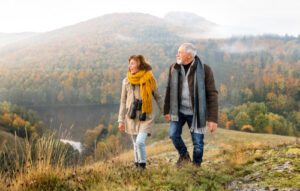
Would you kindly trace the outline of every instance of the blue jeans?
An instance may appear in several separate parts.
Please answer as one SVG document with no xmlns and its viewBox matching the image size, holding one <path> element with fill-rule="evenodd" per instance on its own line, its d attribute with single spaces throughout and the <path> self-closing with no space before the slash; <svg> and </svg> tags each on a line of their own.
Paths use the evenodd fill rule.
<svg viewBox="0 0 300 191">
<path fill-rule="evenodd" d="M 138 163 L 146 163 L 146 156 L 145 141 L 148 134 L 149 133 L 141 132 L 137 134 L 139 135 L 133 135 L 131 136 L 132 138 L 134 150 L 135 162 Z"/>
<path fill-rule="evenodd" d="M 179 154 L 179 155 L 183 155 L 187 153 L 187 148 L 184 143 L 181 136 L 182 132 L 182 128 L 184 125 L 186 121 L 189 127 L 190 128 L 192 124 L 193 115 L 186 115 L 180 112 L 178 114 L 179 120 L 177 121 L 172 121 L 170 122 L 170 126 L 169 135 L 173 143 Z M 193 143 L 194 148 L 193 153 L 193 162 L 198 164 L 202 163 L 203 153 L 204 144 L 203 140 L 204 138 L 204 134 L 200 134 L 191 132 L 191 135 Z"/>
</svg>

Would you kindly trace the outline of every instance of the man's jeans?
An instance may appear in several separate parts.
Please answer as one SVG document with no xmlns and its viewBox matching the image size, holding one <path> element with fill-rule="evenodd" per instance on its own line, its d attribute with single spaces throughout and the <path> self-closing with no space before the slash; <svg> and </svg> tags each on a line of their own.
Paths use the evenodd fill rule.
<svg viewBox="0 0 300 191">
<path fill-rule="evenodd" d="M 180 112 L 178 113 L 179 121 L 173 122 L 175 121 L 170 121 L 170 128 L 169 135 L 175 147 L 181 156 L 188 152 L 186 147 L 183 141 L 181 136 L 182 132 L 182 128 L 186 121 L 190 129 L 192 124 L 192 120 L 193 116 L 191 115 L 184 115 L 184 114 Z M 203 143 L 204 135 L 205 134 L 200 134 L 191 132 L 192 139 L 194 148 L 193 153 L 193 162 L 199 164 L 202 162 L 203 153 L 204 141 Z"/>
</svg>

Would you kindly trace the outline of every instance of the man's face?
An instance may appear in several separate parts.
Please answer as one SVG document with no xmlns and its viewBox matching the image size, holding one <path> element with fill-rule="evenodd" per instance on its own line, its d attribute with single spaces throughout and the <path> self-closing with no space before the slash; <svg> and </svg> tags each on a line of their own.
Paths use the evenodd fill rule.
<svg viewBox="0 0 300 191">
<path fill-rule="evenodd" d="M 182 46 L 180 46 L 178 50 L 177 57 L 177 63 L 180 64 L 188 64 L 190 61 L 192 57 L 191 53 L 186 53 L 186 47 Z"/>
</svg>

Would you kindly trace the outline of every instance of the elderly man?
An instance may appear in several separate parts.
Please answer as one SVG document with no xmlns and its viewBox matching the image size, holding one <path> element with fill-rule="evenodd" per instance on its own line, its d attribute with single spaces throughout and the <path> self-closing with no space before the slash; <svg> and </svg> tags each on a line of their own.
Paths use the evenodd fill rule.
<svg viewBox="0 0 300 191">
<path fill-rule="evenodd" d="M 170 128 L 169 135 L 173 143 L 179 154 L 179 158 L 175 166 L 180 167 L 185 162 L 191 161 L 189 154 L 181 136 L 183 124 L 184 125 L 186 121 L 189 126 L 194 148 L 193 153 L 193 164 L 196 166 L 201 166 L 203 154 L 204 141 L 203 141 L 206 130 L 206 124 L 211 132 L 215 131 L 217 127 L 218 113 L 218 93 L 216 89 L 212 69 L 207 65 L 202 63 L 197 55 L 196 47 L 190 43 L 185 43 L 180 46 L 177 55 L 177 62 L 170 67 L 164 107 L 164 116 L 166 120 L 170 121 Z"/>
</svg>

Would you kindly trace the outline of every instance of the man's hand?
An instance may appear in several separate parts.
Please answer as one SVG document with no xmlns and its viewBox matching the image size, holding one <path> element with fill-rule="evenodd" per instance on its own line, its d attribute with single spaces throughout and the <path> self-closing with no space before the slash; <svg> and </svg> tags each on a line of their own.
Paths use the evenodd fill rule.
<svg viewBox="0 0 300 191">
<path fill-rule="evenodd" d="M 218 124 L 214 122 L 208 122 L 208 128 L 209 128 L 211 133 L 215 131 L 217 128 Z"/>
<path fill-rule="evenodd" d="M 170 121 L 170 114 L 165 114 L 167 115 L 164 115 L 165 120 Z"/>
<path fill-rule="evenodd" d="M 125 126 L 124 122 L 119 122 L 119 131 L 121 132 L 125 132 Z"/>
</svg>

